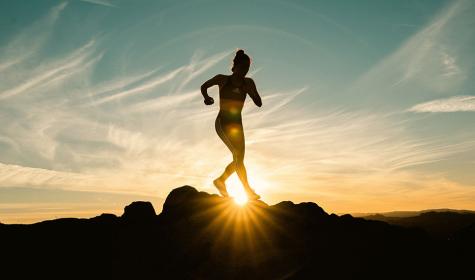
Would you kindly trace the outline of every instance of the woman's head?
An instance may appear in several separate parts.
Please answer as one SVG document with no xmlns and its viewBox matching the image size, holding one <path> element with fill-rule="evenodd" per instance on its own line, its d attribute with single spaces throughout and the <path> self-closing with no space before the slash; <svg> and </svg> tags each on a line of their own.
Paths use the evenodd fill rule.
<svg viewBox="0 0 475 280">
<path fill-rule="evenodd" d="M 249 69 L 251 61 L 250 57 L 246 54 L 245 55 L 244 50 L 240 49 L 236 52 L 236 54 L 233 60 L 233 66 L 231 70 L 236 74 L 243 76 L 245 76 L 247 73 Z"/>
</svg>

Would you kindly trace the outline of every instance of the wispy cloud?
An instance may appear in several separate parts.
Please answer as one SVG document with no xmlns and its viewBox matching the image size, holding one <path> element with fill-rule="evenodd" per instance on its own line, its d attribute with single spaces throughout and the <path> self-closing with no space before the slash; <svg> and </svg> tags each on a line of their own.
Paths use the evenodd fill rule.
<svg viewBox="0 0 475 280">
<path fill-rule="evenodd" d="M 20 94 L 49 82 L 53 82 L 68 76 L 78 70 L 79 66 L 87 65 L 87 61 L 92 53 L 90 48 L 94 45 L 94 41 L 92 40 L 69 55 L 49 63 L 32 71 L 27 71 L 23 72 L 22 83 L 1 91 L 0 95 L 0 99 L 5 99 Z M 93 61 L 97 60 L 97 56 L 96 58 L 92 58 Z"/>
<path fill-rule="evenodd" d="M 444 93 L 449 94 L 459 89 L 464 83 L 469 74 L 469 68 L 463 66 L 464 60 L 471 60 L 472 54 L 466 48 L 464 42 L 474 39 L 473 32 L 461 34 L 459 30 L 465 30 L 470 18 L 461 15 L 475 8 L 467 1 L 453 1 L 448 4 L 431 22 L 406 40 L 397 50 L 391 53 L 372 67 L 352 84 L 347 90 L 348 100 L 353 103 L 373 104 L 385 108 L 399 106 L 405 107 L 418 101 L 422 98 L 428 99 L 436 93 Z"/>
<path fill-rule="evenodd" d="M 103 6 L 112 7 L 118 7 L 110 1 L 106 0 L 80 0 L 80 1 L 89 3 Z"/>
<path fill-rule="evenodd" d="M 216 64 L 221 61 L 225 58 L 231 55 L 232 51 L 228 50 L 214 55 L 200 62 L 201 52 L 195 52 L 190 63 L 188 67 L 184 68 L 185 72 L 188 74 L 183 80 L 174 92 L 180 92 L 183 88 L 185 86 L 191 81 L 198 76 L 204 72 L 208 70 Z"/>
<path fill-rule="evenodd" d="M 199 90 L 196 90 L 188 92 L 172 95 L 167 95 L 158 97 L 154 99 L 149 99 L 145 101 L 132 105 L 126 109 L 127 112 L 134 113 L 146 113 L 152 111 L 159 111 L 164 110 L 175 107 L 178 107 L 182 105 L 186 102 L 188 102 L 194 99 L 199 99 L 201 94 Z"/>
<path fill-rule="evenodd" d="M 181 92 L 186 85 L 196 77 L 221 61 L 227 56 L 229 56 L 229 51 L 216 54 L 199 61 L 199 57 L 195 56 L 194 55 L 190 64 L 181 66 L 166 73 L 161 73 L 143 81 L 142 83 L 136 83 L 132 86 L 132 82 L 135 82 L 139 79 L 135 79 L 127 83 L 119 82 L 120 87 L 111 88 L 105 91 L 101 91 L 108 96 L 106 96 L 95 99 L 91 93 L 89 97 L 95 100 L 89 103 L 89 105 L 96 106 L 113 101 L 120 100 L 126 97 L 149 92 L 152 90 L 158 90 L 159 87 L 177 78 L 180 78 L 180 83 L 177 88 L 170 93 L 170 91 L 158 93 L 161 95 L 170 94 Z M 184 78 L 179 77 L 180 74 L 186 74 Z M 166 98 L 159 97 L 159 100 L 165 100 Z M 146 77 L 151 77 L 148 73 Z M 127 88 L 124 91 L 123 88 Z"/>
<path fill-rule="evenodd" d="M 464 112 L 475 111 L 475 96 L 455 96 L 448 98 L 435 100 L 418 104 L 412 107 L 407 111 L 418 112 Z"/>
<path fill-rule="evenodd" d="M 143 81 L 141 80 L 147 79 L 156 74 L 161 68 L 161 65 L 156 69 L 151 70 L 144 73 L 134 74 L 130 74 L 124 77 L 120 76 L 114 77 L 112 81 L 99 82 L 99 84 L 92 85 L 87 89 L 86 93 L 88 93 L 83 97 L 88 99 L 97 98 L 115 92 L 119 92 L 123 90 L 128 87 L 132 86 L 138 82 Z M 83 93 L 83 89 L 80 89 L 81 93 Z"/>
<path fill-rule="evenodd" d="M 113 93 L 99 99 L 93 101 L 89 105 L 95 106 L 112 101 L 121 99 L 131 95 L 136 94 L 143 93 L 153 89 L 169 81 L 170 81 L 182 71 L 184 67 L 182 66 L 159 76 L 160 77 L 155 77 L 151 79 L 144 83 L 138 85 L 129 89 Z"/>
<path fill-rule="evenodd" d="M 18 64 L 23 62 L 28 58 L 35 54 L 43 45 L 48 39 L 50 37 L 52 28 L 62 12 L 67 7 L 67 2 L 64 2 L 54 7 L 43 17 L 24 29 L 2 48 L 0 54 L 0 73 L 1 73 Z"/>
</svg>

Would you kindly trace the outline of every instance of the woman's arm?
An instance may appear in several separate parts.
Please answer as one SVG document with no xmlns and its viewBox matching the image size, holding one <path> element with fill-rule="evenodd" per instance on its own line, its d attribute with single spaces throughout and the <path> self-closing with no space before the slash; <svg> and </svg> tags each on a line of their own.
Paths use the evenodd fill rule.
<svg viewBox="0 0 475 280">
<path fill-rule="evenodd" d="M 201 86 L 201 92 L 203 96 L 205 99 L 206 100 L 210 98 L 212 98 L 208 95 L 207 90 L 208 88 L 215 85 L 218 85 L 221 78 L 222 74 L 217 74 L 219 75 L 216 75 L 212 78 L 208 80 L 204 83 Z"/>
<path fill-rule="evenodd" d="M 262 101 L 260 96 L 258 92 L 255 84 L 252 78 L 248 78 L 249 84 L 249 91 L 248 93 L 249 95 L 252 99 L 255 104 L 259 107 L 263 106 L 262 105 Z"/>
</svg>

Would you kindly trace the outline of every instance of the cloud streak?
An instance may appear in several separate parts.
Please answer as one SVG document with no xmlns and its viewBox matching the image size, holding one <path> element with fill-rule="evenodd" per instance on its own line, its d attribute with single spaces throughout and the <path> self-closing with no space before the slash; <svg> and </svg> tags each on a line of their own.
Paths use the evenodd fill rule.
<svg viewBox="0 0 475 280">
<path fill-rule="evenodd" d="M 6 46 L 1 49 L 0 60 L 0 73 L 9 70 L 10 68 L 23 62 L 28 58 L 35 54 L 45 43 L 50 37 L 52 28 L 55 24 L 62 12 L 67 6 L 67 2 L 64 2 L 54 7 L 42 18 L 36 21 L 31 25 L 23 30 L 10 41 Z"/>
<path fill-rule="evenodd" d="M 465 63 L 472 60 L 472 53 L 466 49 L 465 43 L 474 40 L 473 32 L 467 32 L 465 27 L 471 24 L 470 20 L 464 13 L 474 12 L 475 7 L 468 1 L 453 1 L 448 4 L 431 22 L 406 40 L 398 49 L 388 55 L 372 67 L 349 86 L 345 93 L 349 103 L 360 104 L 365 106 L 369 104 L 390 110 L 399 109 L 406 107 L 423 99 L 431 100 L 436 92 L 439 96 L 443 94 L 448 95 L 459 90 L 463 86 L 470 74 L 470 68 Z"/>
<path fill-rule="evenodd" d="M 407 111 L 416 112 L 475 112 L 475 96 L 455 96 L 449 98 L 439 99 L 431 101 L 418 104 L 412 107 Z"/>
<path fill-rule="evenodd" d="M 110 1 L 104 0 L 81 0 L 79 1 L 90 3 L 92 4 L 104 6 L 117 8 L 117 6 L 116 5 L 111 3 Z"/>
<path fill-rule="evenodd" d="M 68 56 L 48 64 L 44 67 L 42 67 L 30 74 L 25 75 L 26 81 L 25 80 L 20 84 L 18 84 L 11 88 L 1 91 L 0 96 L 0 100 L 12 97 L 25 92 L 33 88 L 36 88 L 45 84 L 45 83 L 52 82 L 65 77 L 76 71 L 81 65 L 88 64 L 88 59 L 91 54 L 90 49 L 94 45 L 94 41 L 90 41 Z M 97 60 L 97 58 L 93 58 L 93 60 Z"/>
</svg>

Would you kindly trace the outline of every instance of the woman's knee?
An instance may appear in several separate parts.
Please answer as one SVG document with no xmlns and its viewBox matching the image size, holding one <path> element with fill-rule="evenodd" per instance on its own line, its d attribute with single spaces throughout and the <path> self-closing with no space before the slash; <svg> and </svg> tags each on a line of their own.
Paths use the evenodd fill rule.
<svg viewBox="0 0 475 280">
<path fill-rule="evenodd" d="M 244 157 L 244 153 L 237 153 L 233 154 L 233 160 L 236 165 L 240 165 L 243 164 Z"/>
</svg>

